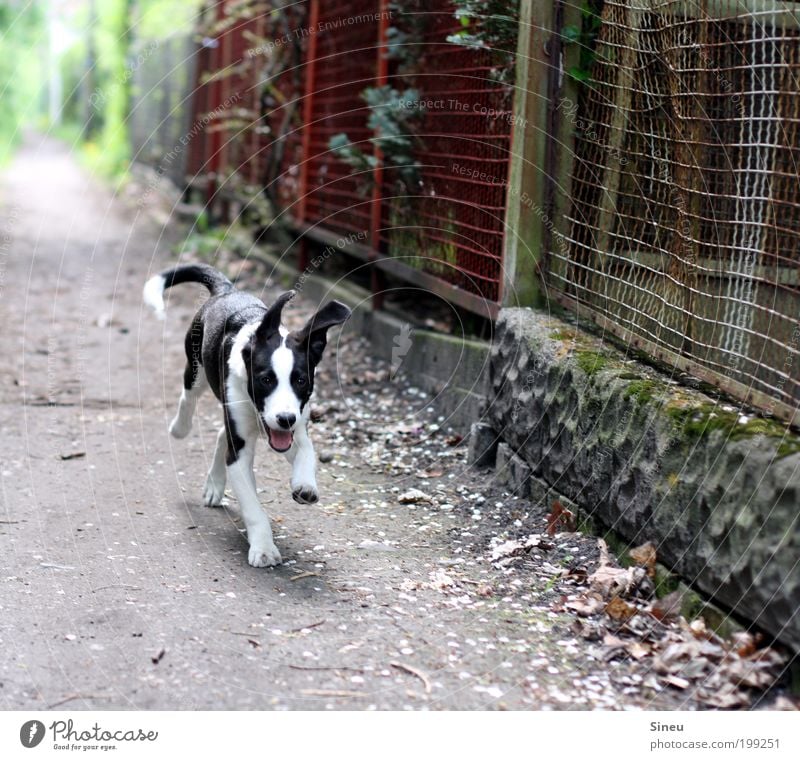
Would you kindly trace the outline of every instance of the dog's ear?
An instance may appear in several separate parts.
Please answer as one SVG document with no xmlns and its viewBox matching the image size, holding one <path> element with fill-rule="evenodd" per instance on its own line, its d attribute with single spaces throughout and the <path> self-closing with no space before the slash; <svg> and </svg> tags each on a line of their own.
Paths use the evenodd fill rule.
<svg viewBox="0 0 800 760">
<path fill-rule="evenodd" d="M 351 313 L 350 309 L 339 301 L 331 301 L 321 308 L 312 316 L 301 330 L 291 333 L 291 337 L 308 356 L 310 364 L 315 365 L 320 361 L 327 343 L 327 332 L 329 328 L 341 324 L 348 319 Z"/>
<path fill-rule="evenodd" d="M 281 294 L 269 308 L 264 317 L 255 334 L 256 340 L 262 340 L 266 339 L 279 330 L 281 322 L 281 317 L 282 311 L 287 302 L 295 296 L 295 291 L 291 290 Z"/>
</svg>

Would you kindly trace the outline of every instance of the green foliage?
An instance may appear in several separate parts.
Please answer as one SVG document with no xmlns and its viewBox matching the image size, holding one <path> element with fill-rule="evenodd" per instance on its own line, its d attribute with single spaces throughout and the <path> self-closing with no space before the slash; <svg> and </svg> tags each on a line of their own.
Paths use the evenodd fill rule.
<svg viewBox="0 0 800 760">
<path fill-rule="evenodd" d="M 580 83 L 588 83 L 591 78 L 591 69 L 596 56 L 596 40 L 600 30 L 602 21 L 600 13 L 602 6 L 602 0 L 585 0 L 581 7 L 581 14 L 582 18 L 580 26 L 568 25 L 563 28 L 561 35 L 566 44 L 578 44 L 580 48 L 579 61 L 578 65 L 570 67 L 567 73 L 574 80 Z"/>
<path fill-rule="evenodd" d="M 413 88 L 401 92 L 387 85 L 380 87 L 364 89 L 361 96 L 371 110 L 366 124 L 374 134 L 369 141 L 381 152 L 384 163 L 395 170 L 393 175 L 406 191 L 416 191 L 420 184 L 419 165 L 414 158 L 414 123 L 425 110 L 419 104 L 419 92 Z M 365 151 L 353 143 L 346 133 L 338 133 L 329 140 L 329 148 L 335 155 L 350 166 L 359 177 L 361 191 L 365 194 L 372 188 L 374 177 L 372 170 L 378 166 L 379 160 L 375 153 Z"/>
<path fill-rule="evenodd" d="M 389 59 L 397 64 L 397 75 L 402 75 L 412 72 L 419 59 L 420 53 L 424 51 L 424 45 L 431 18 L 430 12 L 426 12 L 426 0 L 394 0 L 388 4 L 392 22 L 387 31 L 387 46 Z"/>
<path fill-rule="evenodd" d="M 490 77 L 503 82 L 513 82 L 514 70 L 513 62 L 516 54 L 517 41 L 519 26 L 519 3 L 515 0 L 455 0 L 455 16 L 462 28 L 447 37 L 448 42 L 462 46 L 492 51 L 497 66 L 490 72 Z"/>
<path fill-rule="evenodd" d="M 43 75 L 45 20 L 41 7 L 35 3 L 16 3 L 0 1 L 0 42 L 2 53 L 0 57 L 0 97 L 2 104 L 0 115 L 0 166 L 6 163 L 20 138 L 23 127 L 36 121 L 43 111 L 46 104 L 45 94 L 42 89 Z"/>
<path fill-rule="evenodd" d="M 70 47 L 60 52 L 58 65 L 61 73 L 63 97 L 60 126 L 53 125 L 55 134 L 73 140 L 80 133 L 82 156 L 93 170 L 109 178 L 120 179 L 125 176 L 131 159 L 130 141 L 128 127 L 132 84 L 136 67 L 140 65 L 157 65 L 158 58 L 147 60 L 159 46 L 159 42 L 174 34 L 193 30 L 202 0 L 94 0 L 95 15 L 90 17 L 89 5 L 63 6 L 60 21 L 75 39 Z M 147 96 L 157 98 L 164 94 L 157 90 Z M 166 76 L 174 77 L 180 74 L 163 71 Z M 135 51 L 144 52 L 144 59 L 138 58 Z"/>
<path fill-rule="evenodd" d="M 182 30 L 194 30 L 197 26 L 203 0 L 137 0 L 138 16 L 135 31 L 135 35 L 138 40 L 163 40 Z"/>
</svg>

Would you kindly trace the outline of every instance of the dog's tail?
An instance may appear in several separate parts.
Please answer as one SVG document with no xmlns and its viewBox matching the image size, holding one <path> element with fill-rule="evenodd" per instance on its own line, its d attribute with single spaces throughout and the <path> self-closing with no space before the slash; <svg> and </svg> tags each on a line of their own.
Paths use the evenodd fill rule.
<svg viewBox="0 0 800 760">
<path fill-rule="evenodd" d="M 230 280 L 211 266 L 204 264 L 188 264 L 172 268 L 150 278 L 146 283 L 143 290 L 143 301 L 153 308 L 159 318 L 163 320 L 165 307 L 163 296 L 164 291 L 172 286 L 188 282 L 194 282 L 204 285 L 212 296 L 220 295 L 231 291 L 234 287 Z"/>
</svg>

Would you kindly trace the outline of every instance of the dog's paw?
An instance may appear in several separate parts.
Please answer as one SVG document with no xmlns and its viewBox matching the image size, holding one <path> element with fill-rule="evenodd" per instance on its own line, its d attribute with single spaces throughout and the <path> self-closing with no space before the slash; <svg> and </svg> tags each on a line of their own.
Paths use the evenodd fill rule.
<svg viewBox="0 0 800 760">
<path fill-rule="evenodd" d="M 169 427 L 169 431 L 172 436 L 177 439 L 182 439 L 186 437 L 191 430 L 191 420 L 187 422 L 178 416 L 176 416 L 172 421 Z"/>
<path fill-rule="evenodd" d="M 302 484 L 293 487 L 292 494 L 293 499 L 298 503 L 303 504 L 312 504 L 318 501 L 318 493 L 315 485 Z"/>
<path fill-rule="evenodd" d="M 216 479 L 210 473 L 205 482 L 203 498 L 205 506 L 210 507 L 220 507 L 224 496 L 225 486 L 225 479 Z"/>
<path fill-rule="evenodd" d="M 276 546 L 271 543 L 258 543 L 251 545 L 249 550 L 248 561 L 251 566 L 256 567 L 268 567 L 280 565 L 282 561 L 281 556 Z"/>
</svg>

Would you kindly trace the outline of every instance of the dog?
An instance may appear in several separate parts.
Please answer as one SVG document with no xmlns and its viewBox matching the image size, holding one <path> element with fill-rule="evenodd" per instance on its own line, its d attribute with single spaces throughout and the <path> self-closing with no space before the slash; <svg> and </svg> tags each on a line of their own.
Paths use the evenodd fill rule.
<svg viewBox="0 0 800 760">
<path fill-rule="evenodd" d="M 258 298 L 239 291 L 221 272 L 205 264 L 188 264 L 169 269 L 149 279 L 143 288 L 143 300 L 164 319 L 164 290 L 183 283 L 200 283 L 211 293 L 194 317 L 185 339 L 186 365 L 177 413 L 169 426 L 171 435 L 180 439 L 188 436 L 198 398 L 208 386 L 222 405 L 224 423 L 217 436 L 216 448 L 204 488 L 204 503 L 213 508 L 221 505 L 228 479 L 240 505 L 249 544 L 248 563 L 255 567 L 277 566 L 281 561 L 268 518 L 257 497 L 253 468 L 256 440 L 265 434 L 272 449 L 285 455 L 292 466 L 291 489 L 293 499 L 300 504 L 312 504 L 318 500 L 315 453 L 307 431 L 315 372 L 326 347 L 328 329 L 347 321 L 351 309 L 336 300 L 323 305 L 300 330 L 289 332 L 281 324 L 282 309 L 296 293 L 284 292 L 269 308 Z"/>
</svg>

